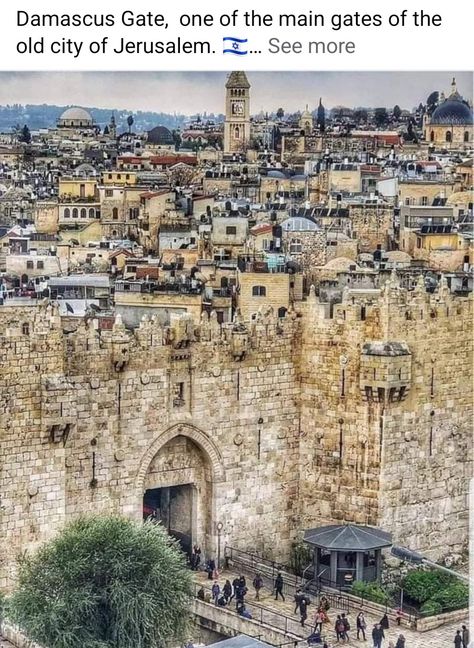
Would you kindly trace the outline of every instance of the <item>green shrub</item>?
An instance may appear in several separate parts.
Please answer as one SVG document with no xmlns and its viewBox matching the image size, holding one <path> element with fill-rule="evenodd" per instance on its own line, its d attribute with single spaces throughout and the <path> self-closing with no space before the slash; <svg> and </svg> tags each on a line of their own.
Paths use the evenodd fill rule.
<svg viewBox="0 0 474 648">
<path fill-rule="evenodd" d="M 307 543 L 301 542 L 296 542 L 291 545 L 289 566 L 294 574 L 302 574 L 303 570 L 312 562 L 312 549 Z"/>
<path fill-rule="evenodd" d="M 458 609 L 469 606 L 469 589 L 467 583 L 459 582 L 453 582 L 452 584 L 434 594 L 430 601 L 438 603 L 443 609 Z"/>
<path fill-rule="evenodd" d="M 433 570 L 417 569 L 409 572 L 403 580 L 402 585 L 404 591 L 406 595 L 418 603 L 424 603 L 430 599 L 438 592 L 448 586 L 454 581 L 455 577 L 449 575 L 438 571 Z"/>
<path fill-rule="evenodd" d="M 437 602 L 431 599 L 422 605 L 420 611 L 423 616 L 436 616 L 442 612 L 442 606 Z"/>
<path fill-rule="evenodd" d="M 361 581 L 355 581 L 352 586 L 351 590 L 351 594 L 355 595 L 370 601 L 384 605 L 389 602 L 390 597 L 387 591 L 374 582 L 368 583 Z"/>
</svg>

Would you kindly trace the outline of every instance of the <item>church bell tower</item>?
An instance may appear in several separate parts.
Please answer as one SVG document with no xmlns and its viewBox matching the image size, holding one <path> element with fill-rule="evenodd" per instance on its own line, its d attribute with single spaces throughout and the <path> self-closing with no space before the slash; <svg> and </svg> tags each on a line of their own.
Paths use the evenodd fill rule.
<svg viewBox="0 0 474 648">
<path fill-rule="evenodd" d="M 230 74 L 226 83 L 226 99 L 224 133 L 224 153 L 244 152 L 249 147 L 250 133 L 250 85 L 246 76 L 245 72 L 234 72 Z"/>
</svg>

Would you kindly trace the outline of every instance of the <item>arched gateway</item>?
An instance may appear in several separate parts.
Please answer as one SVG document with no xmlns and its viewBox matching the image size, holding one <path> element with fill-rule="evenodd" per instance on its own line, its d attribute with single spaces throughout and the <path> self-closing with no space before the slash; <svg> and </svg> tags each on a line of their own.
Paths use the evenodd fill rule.
<svg viewBox="0 0 474 648">
<path fill-rule="evenodd" d="M 154 512 L 170 534 L 179 540 L 183 549 L 188 553 L 194 543 L 199 544 L 205 555 L 215 554 L 216 519 L 215 512 L 215 484 L 223 479 L 223 472 L 221 455 L 216 446 L 206 434 L 194 426 L 187 424 L 177 424 L 160 434 L 142 458 L 137 477 L 137 492 L 144 517 Z"/>
</svg>

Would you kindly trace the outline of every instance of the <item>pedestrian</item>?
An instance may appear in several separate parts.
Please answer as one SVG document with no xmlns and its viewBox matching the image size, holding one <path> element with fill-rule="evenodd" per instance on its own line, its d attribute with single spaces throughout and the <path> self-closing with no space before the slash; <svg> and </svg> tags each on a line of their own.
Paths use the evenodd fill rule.
<svg viewBox="0 0 474 648">
<path fill-rule="evenodd" d="M 315 645 L 322 644 L 322 642 L 321 635 L 319 630 L 315 630 L 307 639 L 308 646 L 309 645 Z"/>
<path fill-rule="evenodd" d="M 384 631 L 389 629 L 389 620 L 387 614 L 388 613 L 385 613 L 379 623 L 381 627 Z"/>
<path fill-rule="evenodd" d="M 302 591 L 301 588 L 298 588 L 295 593 L 294 597 L 295 607 L 294 614 L 296 614 L 299 610 L 302 597 L 304 596 Z"/>
<path fill-rule="evenodd" d="M 337 642 L 343 641 L 344 639 L 344 631 L 345 633 L 344 625 L 342 621 L 341 615 L 337 615 L 336 621 L 334 626 L 336 637 Z"/>
<path fill-rule="evenodd" d="M 205 600 L 205 592 L 203 587 L 201 586 L 197 593 L 197 598 L 201 600 Z"/>
<path fill-rule="evenodd" d="M 274 586 L 275 592 L 275 600 L 279 600 L 278 599 L 279 594 L 284 602 L 285 598 L 282 591 L 283 589 L 283 578 L 281 572 L 278 572 L 277 577 L 276 577 Z"/>
<path fill-rule="evenodd" d="M 236 597 L 237 591 L 240 585 L 240 581 L 239 577 L 236 576 L 232 582 L 233 592 L 230 600 L 231 602 L 233 598 Z"/>
<path fill-rule="evenodd" d="M 256 593 L 255 598 L 256 600 L 260 600 L 259 593 L 261 589 L 262 589 L 264 584 L 261 575 L 257 573 L 253 581 L 253 586 L 255 590 Z"/>
<path fill-rule="evenodd" d="M 217 605 L 218 599 L 220 595 L 220 587 L 217 581 L 214 581 L 211 591 L 212 593 L 212 597 L 216 605 Z"/>
<path fill-rule="evenodd" d="M 366 633 L 365 635 L 366 623 L 364 615 L 364 614 L 361 610 L 358 615 L 356 620 L 357 636 L 358 641 L 360 638 L 360 634 L 362 634 L 362 637 L 365 642 L 366 638 Z"/>
<path fill-rule="evenodd" d="M 401 625 L 401 621 L 403 613 L 403 610 L 400 608 L 398 608 L 396 612 L 396 623 L 399 627 Z"/>
<path fill-rule="evenodd" d="M 300 612 L 301 626 L 304 627 L 306 619 L 307 619 L 307 610 L 308 602 L 307 600 L 304 596 L 301 600 L 300 605 Z"/>
<path fill-rule="evenodd" d="M 461 632 L 462 638 L 462 642 L 463 648 L 468 648 L 469 642 L 469 631 L 466 625 L 462 625 L 462 634 Z"/>
<path fill-rule="evenodd" d="M 398 638 L 396 643 L 395 648 L 405 648 L 405 638 L 401 633 Z"/>
<path fill-rule="evenodd" d="M 223 593 L 221 591 L 221 593 L 218 598 L 217 602 L 217 606 L 221 607 L 225 607 L 227 604 L 227 602 Z"/>
<path fill-rule="evenodd" d="M 319 609 L 318 609 L 315 614 L 314 623 L 314 632 L 320 631 L 318 632 L 322 633 L 322 627 L 324 619 L 324 613 Z"/>
<path fill-rule="evenodd" d="M 227 579 L 223 587 L 223 594 L 225 598 L 227 605 L 232 599 L 232 586 L 229 580 Z"/>
<path fill-rule="evenodd" d="M 455 648 L 462 648 L 462 638 L 461 631 L 459 630 L 457 630 L 454 639 L 454 644 Z"/>
<path fill-rule="evenodd" d="M 341 620 L 344 627 L 343 637 L 345 641 L 349 641 L 349 635 L 348 633 L 350 629 L 350 624 L 348 619 L 344 613 L 342 613 L 341 616 Z"/>
<path fill-rule="evenodd" d="M 385 637 L 383 628 L 379 624 L 375 624 L 372 631 L 372 636 L 374 647 L 375 648 L 381 648 L 383 638 Z"/>
<path fill-rule="evenodd" d="M 207 566 L 208 580 L 212 580 L 214 576 L 215 568 L 215 562 L 213 559 L 209 559 L 207 563 Z"/>
<path fill-rule="evenodd" d="M 194 545 L 193 551 L 194 557 L 194 570 L 197 571 L 199 570 L 199 566 L 201 561 L 201 550 L 199 546 L 198 545 Z"/>
</svg>

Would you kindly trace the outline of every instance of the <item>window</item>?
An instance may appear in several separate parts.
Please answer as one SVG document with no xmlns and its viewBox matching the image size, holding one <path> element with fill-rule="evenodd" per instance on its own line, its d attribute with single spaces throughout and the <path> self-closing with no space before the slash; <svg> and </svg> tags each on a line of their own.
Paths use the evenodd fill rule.
<svg viewBox="0 0 474 648">
<path fill-rule="evenodd" d="M 469 142 L 469 132 L 467 131 L 464 132 L 464 136 L 463 138 L 465 143 Z"/>
<path fill-rule="evenodd" d="M 237 231 L 237 230 L 236 226 L 227 226 L 226 229 L 226 235 L 236 235 Z"/>
<path fill-rule="evenodd" d="M 173 391 L 173 404 L 175 407 L 179 407 L 183 405 L 184 403 L 184 383 L 182 382 L 178 382 L 174 384 Z"/>
<path fill-rule="evenodd" d="M 23 323 L 22 328 L 22 334 L 25 335 L 29 335 L 29 324 L 27 323 Z"/>
<path fill-rule="evenodd" d="M 431 131 L 430 136 L 430 141 L 433 142 L 435 137 L 434 131 Z"/>
<path fill-rule="evenodd" d="M 290 254 L 300 254 L 302 251 L 302 244 L 301 239 L 295 238 L 290 241 L 290 243 L 289 250 Z"/>
<path fill-rule="evenodd" d="M 44 269 L 44 261 L 40 260 L 38 261 L 37 262 L 37 269 Z"/>
<path fill-rule="evenodd" d="M 78 218 L 78 210 L 77 208 L 73 208 L 72 213 L 72 217 L 74 218 Z"/>
<path fill-rule="evenodd" d="M 27 261 L 26 266 L 27 269 L 32 269 L 34 268 L 34 264 L 33 261 Z"/>
<path fill-rule="evenodd" d="M 419 250 L 422 246 L 421 243 L 421 238 L 419 237 L 417 237 L 417 247 Z"/>
<path fill-rule="evenodd" d="M 285 307 L 280 307 L 278 310 L 278 317 L 280 318 L 284 318 L 286 314 L 287 310 Z"/>
<path fill-rule="evenodd" d="M 84 208 L 82 208 L 80 212 L 81 219 L 82 218 L 87 218 L 87 210 Z"/>
<path fill-rule="evenodd" d="M 447 131 L 445 136 L 446 142 L 451 142 L 452 140 L 452 133 L 449 131 Z"/>
<path fill-rule="evenodd" d="M 113 197 L 113 189 L 106 189 L 105 192 L 105 197 Z"/>
<path fill-rule="evenodd" d="M 118 220 L 118 209 L 119 208 L 115 207 L 112 210 L 112 216 L 113 220 Z"/>
<path fill-rule="evenodd" d="M 421 205 L 423 206 L 427 206 L 428 204 L 428 198 L 427 196 L 423 196 L 422 198 L 421 196 Z"/>
<path fill-rule="evenodd" d="M 264 286 L 253 286 L 252 289 L 252 296 L 266 296 L 266 287 Z"/>
<path fill-rule="evenodd" d="M 270 241 L 267 239 L 263 239 L 262 242 L 262 249 L 265 250 L 269 250 L 270 246 Z"/>
<path fill-rule="evenodd" d="M 118 178 L 120 181 L 121 177 L 121 174 L 118 174 L 117 176 L 117 180 Z"/>
<path fill-rule="evenodd" d="M 71 213 L 69 208 L 65 208 L 64 213 L 64 218 L 70 218 Z"/>
<path fill-rule="evenodd" d="M 94 218 L 95 216 L 95 212 L 94 208 L 90 208 L 89 211 L 89 218 Z"/>
<path fill-rule="evenodd" d="M 405 199 L 405 205 L 408 206 L 410 205 L 410 199 L 411 198 L 407 197 Z"/>
</svg>

